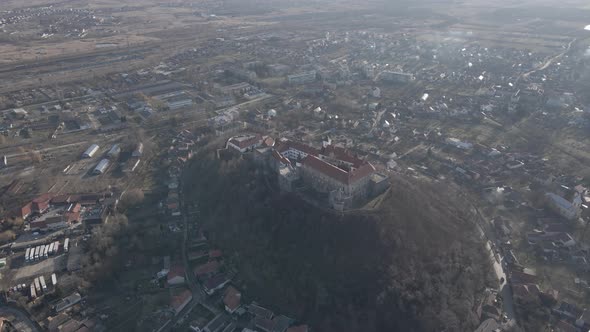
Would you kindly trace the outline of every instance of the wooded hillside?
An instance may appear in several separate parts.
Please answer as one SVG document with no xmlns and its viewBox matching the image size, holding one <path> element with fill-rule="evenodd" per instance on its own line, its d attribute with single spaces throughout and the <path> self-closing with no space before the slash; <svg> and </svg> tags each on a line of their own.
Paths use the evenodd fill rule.
<svg viewBox="0 0 590 332">
<path fill-rule="evenodd" d="M 211 241 L 225 251 L 230 263 L 238 269 L 238 281 L 243 288 L 247 300 L 254 300 L 311 324 L 318 331 L 472 331 L 479 322 L 475 314 L 478 298 L 493 275 L 491 265 L 473 225 L 456 206 L 461 206 L 445 188 L 411 179 L 393 179 L 393 187 L 378 210 L 338 215 L 310 206 L 294 196 L 278 194 L 264 179 L 263 175 L 251 162 L 240 160 L 218 161 L 210 153 L 197 156 L 190 167 L 184 189 L 190 199 L 199 201 L 203 225 Z"/>
</svg>

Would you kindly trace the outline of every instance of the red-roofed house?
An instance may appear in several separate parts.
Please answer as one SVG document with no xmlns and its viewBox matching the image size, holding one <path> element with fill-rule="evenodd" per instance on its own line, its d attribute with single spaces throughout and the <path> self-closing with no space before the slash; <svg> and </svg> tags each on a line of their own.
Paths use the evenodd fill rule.
<svg viewBox="0 0 590 332">
<path fill-rule="evenodd" d="M 219 274 L 207 280 L 203 285 L 203 287 L 205 291 L 208 295 L 212 295 L 218 290 L 222 289 L 226 284 L 230 282 L 230 281 L 225 275 L 221 274 Z"/>
<path fill-rule="evenodd" d="M 199 266 L 198 266 L 194 269 L 194 273 L 196 277 L 201 278 L 212 276 L 218 272 L 220 265 L 219 261 L 213 260 Z"/>
<path fill-rule="evenodd" d="M 229 286 L 226 290 L 223 300 L 224 306 L 225 304 L 225 309 L 228 313 L 232 314 L 233 313 L 240 307 L 241 303 L 241 293 L 236 289 L 232 286 Z"/>
<path fill-rule="evenodd" d="M 51 195 L 47 193 L 42 195 L 41 195 L 36 198 L 32 201 L 32 205 L 31 207 L 33 212 L 42 213 L 46 211 L 49 207 L 49 204 L 51 199 Z"/>
<path fill-rule="evenodd" d="M 192 294 L 190 290 L 186 289 L 185 290 L 178 294 L 174 296 L 172 296 L 171 300 L 170 305 L 175 312 L 177 316 L 186 306 L 192 299 Z"/>
<path fill-rule="evenodd" d="M 58 195 L 52 198 L 51 200 L 51 204 L 56 205 L 68 205 L 71 203 L 71 199 L 69 194 L 64 194 L 66 195 Z"/>
<path fill-rule="evenodd" d="M 273 147 L 275 144 L 275 140 L 270 136 L 265 136 L 264 138 L 263 136 L 262 145 L 264 147 Z"/>
<path fill-rule="evenodd" d="M 31 213 L 32 211 L 32 203 L 29 202 L 29 203 L 18 209 L 16 215 L 24 219 L 28 217 Z"/>
<path fill-rule="evenodd" d="M 222 251 L 218 249 L 214 249 L 209 251 L 209 256 L 211 259 L 215 259 L 223 257 L 222 256 Z"/>
<path fill-rule="evenodd" d="M 183 284 L 185 281 L 185 270 L 183 266 L 181 265 L 175 265 L 173 266 L 172 266 L 167 276 L 167 279 L 168 285 L 176 285 Z"/>
<path fill-rule="evenodd" d="M 228 148 L 230 147 L 242 153 L 253 150 L 255 148 L 259 147 L 262 143 L 262 139 L 261 135 L 257 134 L 255 135 L 248 135 L 232 137 L 228 142 Z"/>
<path fill-rule="evenodd" d="M 271 153 L 271 168 L 278 172 L 281 168 L 287 166 L 291 165 L 291 163 L 289 159 L 281 154 L 275 150 L 274 149 Z"/>
</svg>

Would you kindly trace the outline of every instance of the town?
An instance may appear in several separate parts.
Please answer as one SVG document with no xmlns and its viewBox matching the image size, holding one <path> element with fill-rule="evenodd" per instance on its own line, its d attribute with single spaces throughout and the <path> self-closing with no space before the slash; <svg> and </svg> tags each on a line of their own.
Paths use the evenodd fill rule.
<svg viewBox="0 0 590 332">
<path fill-rule="evenodd" d="M 248 287 L 238 261 L 245 258 L 218 246 L 201 216 L 201 202 L 186 198 L 191 166 L 205 147 L 215 146 L 215 160 L 250 162 L 271 190 L 338 217 L 377 209 L 397 178 L 440 184 L 460 193 L 459 207 L 467 213 L 488 256 L 493 287 L 483 288 L 472 305 L 476 331 L 590 331 L 590 235 L 586 235 L 590 217 L 590 141 L 587 133 L 590 128 L 590 29 L 575 7 L 564 8 L 560 15 L 541 5 L 530 14 L 526 9 L 495 6 L 493 13 L 482 14 L 474 3 L 455 17 L 439 15 L 448 5 L 438 4 L 423 13 L 390 14 L 396 7 L 381 12 L 373 0 L 361 5 L 328 0 L 333 8 L 321 9 L 312 4 L 263 1 L 248 6 L 236 1 L 209 2 L 179 1 L 97 1 L 92 6 L 80 2 L 48 4 L 35 0 L 36 6 L 10 1 L 0 7 L 0 79 L 0 188 L 0 288 L 3 293 L 0 327 L 7 331 L 119 331 L 294 332 L 321 331 L 313 322 L 266 301 Z"/>
</svg>

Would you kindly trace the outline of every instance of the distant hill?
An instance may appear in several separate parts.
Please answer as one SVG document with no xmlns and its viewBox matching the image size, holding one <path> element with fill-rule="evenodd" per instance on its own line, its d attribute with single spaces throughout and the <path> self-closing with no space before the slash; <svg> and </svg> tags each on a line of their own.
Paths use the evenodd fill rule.
<svg viewBox="0 0 590 332">
<path fill-rule="evenodd" d="M 282 195 L 270 189 L 261 172 L 250 162 L 234 160 L 225 163 L 202 154 L 194 160 L 189 170 L 190 179 L 185 184 L 185 192 L 200 203 L 203 224 L 211 241 L 223 249 L 239 272 L 238 276 L 246 297 L 311 324 L 318 331 L 472 331 L 479 321 L 474 312 L 477 305 L 477 295 L 482 293 L 493 271 L 472 224 L 464 216 L 459 204 L 451 200 L 452 194 L 445 192 L 439 187 L 407 179 L 395 179 L 391 190 L 376 211 L 362 211 L 341 215 L 318 209 L 291 195 Z"/>
</svg>

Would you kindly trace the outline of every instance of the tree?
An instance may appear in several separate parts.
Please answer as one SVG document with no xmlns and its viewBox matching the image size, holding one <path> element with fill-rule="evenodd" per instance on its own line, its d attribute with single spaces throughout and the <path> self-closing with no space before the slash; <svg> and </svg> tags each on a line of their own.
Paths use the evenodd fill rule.
<svg viewBox="0 0 590 332">
<path fill-rule="evenodd" d="M 39 151 L 30 151 L 29 154 L 28 153 L 30 159 L 33 164 L 38 164 L 42 161 L 42 157 Z"/>
<path fill-rule="evenodd" d="M 0 233 L 0 243 L 6 243 L 12 241 L 16 238 L 16 235 L 14 231 L 10 230 L 6 230 L 6 231 Z"/>
<path fill-rule="evenodd" d="M 133 189 L 125 192 L 122 196 L 119 203 L 119 210 L 121 211 L 125 211 L 131 207 L 138 205 L 143 202 L 144 198 L 144 195 L 143 190 L 139 189 Z"/>
</svg>

